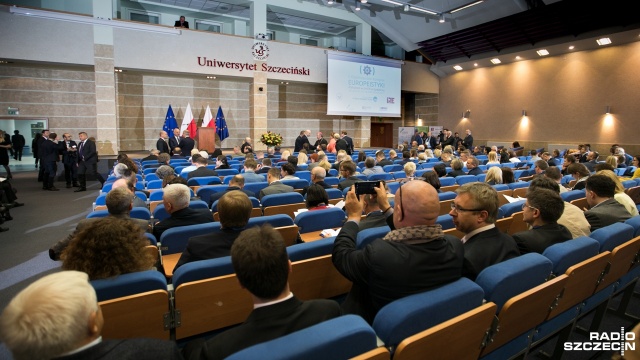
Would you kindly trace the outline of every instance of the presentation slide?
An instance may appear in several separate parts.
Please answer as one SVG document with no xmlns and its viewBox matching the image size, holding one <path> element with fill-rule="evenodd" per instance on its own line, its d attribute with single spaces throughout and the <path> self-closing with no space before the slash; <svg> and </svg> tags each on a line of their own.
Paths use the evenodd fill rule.
<svg viewBox="0 0 640 360">
<path fill-rule="evenodd" d="M 368 56 L 356 55 L 334 52 L 328 52 L 328 82 L 327 115 L 364 116 L 401 117 L 401 61 L 376 58 Z"/>
</svg>

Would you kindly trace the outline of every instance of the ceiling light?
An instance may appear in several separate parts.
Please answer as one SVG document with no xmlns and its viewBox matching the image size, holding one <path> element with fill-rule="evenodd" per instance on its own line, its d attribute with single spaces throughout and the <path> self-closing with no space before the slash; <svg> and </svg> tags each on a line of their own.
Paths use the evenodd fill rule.
<svg viewBox="0 0 640 360">
<path fill-rule="evenodd" d="M 544 49 L 543 49 L 536 51 L 539 56 L 544 56 L 549 55 L 549 54 L 548 50 Z"/>
<path fill-rule="evenodd" d="M 515 58 L 516 60 L 520 60 L 522 58 L 520 56 L 516 56 Z"/>
<path fill-rule="evenodd" d="M 572 50 L 576 47 L 572 45 L 573 46 L 569 46 L 569 50 Z"/>
<path fill-rule="evenodd" d="M 444 23 L 445 22 L 445 18 L 443 13 L 442 15 L 441 13 L 439 21 L 440 23 Z"/>
<path fill-rule="evenodd" d="M 459 65 L 455 65 L 453 68 L 458 71 L 463 70 L 463 68 Z"/>
<path fill-rule="evenodd" d="M 610 38 L 601 38 L 597 40 L 598 45 L 603 46 L 601 45 L 606 45 L 611 44 L 611 42 Z"/>
<path fill-rule="evenodd" d="M 335 2 L 332 0 L 328 0 L 327 3 L 329 5 L 331 5 Z"/>
<path fill-rule="evenodd" d="M 437 13 L 433 11 L 426 9 L 414 6 L 409 6 L 411 9 L 417 11 L 422 12 L 433 15 L 437 15 Z"/>
<path fill-rule="evenodd" d="M 121 74 L 122 70 L 123 69 L 116 69 L 118 68 L 114 69 L 114 72 L 120 72 Z"/>
<path fill-rule="evenodd" d="M 402 9 L 406 12 L 409 11 L 409 5 L 405 4 L 404 7 L 404 9 Z"/>
<path fill-rule="evenodd" d="M 611 106 L 606 106 L 605 109 L 605 114 L 607 114 L 607 115 L 611 113 Z"/>
<path fill-rule="evenodd" d="M 207 76 L 207 79 L 216 79 L 216 76 Z"/>
<path fill-rule="evenodd" d="M 392 0 L 380 0 L 384 2 L 385 2 L 399 6 L 402 6 L 403 4 L 399 2 Z"/>
<path fill-rule="evenodd" d="M 527 115 L 527 114 L 526 110 L 522 110 L 522 117 L 526 117 Z"/>
<path fill-rule="evenodd" d="M 369 0 L 360 0 L 361 3 L 366 4 L 368 1 Z"/>
<path fill-rule="evenodd" d="M 496 58 L 494 58 L 490 60 L 493 64 L 499 64 L 501 63 L 500 59 Z"/>
<path fill-rule="evenodd" d="M 457 8 L 455 8 L 449 11 L 449 13 L 453 14 L 454 13 L 465 9 L 479 4 L 484 2 L 484 0 L 480 0 L 478 1 L 477 1 L 463 5 Z"/>
<path fill-rule="evenodd" d="M 355 0 L 355 10 L 357 11 L 361 10 L 360 3 L 358 0 Z"/>
<path fill-rule="evenodd" d="M 474 66 L 477 67 L 478 65 L 478 63 L 474 63 Z"/>
</svg>

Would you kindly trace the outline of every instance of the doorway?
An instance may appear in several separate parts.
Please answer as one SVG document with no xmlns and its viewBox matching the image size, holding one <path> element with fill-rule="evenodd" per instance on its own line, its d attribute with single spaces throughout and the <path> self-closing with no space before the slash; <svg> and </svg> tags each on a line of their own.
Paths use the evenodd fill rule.
<svg viewBox="0 0 640 360">
<path fill-rule="evenodd" d="M 393 147 L 393 124 L 389 123 L 371 123 L 371 147 L 378 147 L 389 148 Z"/>
</svg>

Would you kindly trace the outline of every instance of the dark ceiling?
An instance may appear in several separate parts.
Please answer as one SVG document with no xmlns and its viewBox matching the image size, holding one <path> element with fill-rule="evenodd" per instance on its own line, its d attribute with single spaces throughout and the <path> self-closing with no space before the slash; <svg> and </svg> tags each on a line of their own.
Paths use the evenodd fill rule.
<svg viewBox="0 0 640 360">
<path fill-rule="evenodd" d="M 602 35 L 640 28 L 640 16 L 635 8 L 639 2 L 628 0 L 609 0 L 605 1 L 565 0 L 546 5 L 542 2 L 530 0 L 528 10 L 506 17 L 420 42 L 420 52 L 433 64 L 490 52 L 500 52 L 506 49 L 523 45 L 535 46 L 542 42 L 559 38 Z"/>
</svg>

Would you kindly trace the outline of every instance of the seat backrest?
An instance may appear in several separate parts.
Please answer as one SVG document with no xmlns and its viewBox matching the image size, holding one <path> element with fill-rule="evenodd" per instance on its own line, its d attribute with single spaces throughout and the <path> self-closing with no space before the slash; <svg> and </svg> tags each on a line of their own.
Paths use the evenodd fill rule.
<svg viewBox="0 0 640 360">
<path fill-rule="evenodd" d="M 209 207 L 206 201 L 200 200 L 191 200 L 189 203 L 189 208 L 194 209 L 209 209 Z"/>
<path fill-rule="evenodd" d="M 163 180 L 151 180 L 153 181 L 148 181 L 146 185 L 147 187 L 147 189 L 162 189 L 162 184 Z"/>
<path fill-rule="evenodd" d="M 101 190 L 102 193 L 107 193 L 112 189 L 113 183 L 105 183 Z"/>
<path fill-rule="evenodd" d="M 111 278 L 95 280 L 90 281 L 97 294 L 98 302 L 155 290 L 167 290 L 167 283 L 164 275 L 156 270 L 143 271 L 119 275 Z"/>
<path fill-rule="evenodd" d="M 316 211 L 309 211 L 301 213 L 294 219 L 294 223 L 299 226 L 301 234 L 330 228 L 341 227 L 345 219 L 345 213 L 342 209 L 335 207 Z"/>
<path fill-rule="evenodd" d="M 455 185 L 456 183 L 456 178 L 450 177 L 442 177 L 444 178 L 440 178 L 441 187 L 442 186 L 448 186 Z"/>
<path fill-rule="evenodd" d="M 263 208 L 264 207 L 282 205 L 298 203 L 302 203 L 305 201 L 303 196 L 299 193 L 295 192 L 291 192 L 289 193 L 280 193 L 267 195 L 262 198 L 260 202 Z"/>
<path fill-rule="evenodd" d="M 330 237 L 311 242 L 297 244 L 287 247 L 287 251 L 289 258 L 292 262 L 299 261 L 331 254 L 333 247 L 333 243 L 336 237 Z"/>
<path fill-rule="evenodd" d="M 161 244 L 161 248 L 163 255 L 183 252 L 186 248 L 189 238 L 200 235 L 221 231 L 219 222 L 212 222 L 208 223 L 175 227 L 165 230 L 162 234 L 159 240 Z"/>
<path fill-rule="evenodd" d="M 438 193 L 439 201 L 449 200 L 456 199 L 454 198 L 458 195 L 455 192 L 451 191 L 446 191 L 448 192 L 444 192 Z"/>
<path fill-rule="evenodd" d="M 503 216 L 505 217 L 509 217 L 513 215 L 513 214 L 517 212 L 522 211 L 523 204 L 524 204 L 526 200 L 521 200 L 505 204 L 500 207 L 503 211 Z"/>
<path fill-rule="evenodd" d="M 562 193 L 560 193 L 561 198 L 566 202 L 570 202 L 577 199 L 585 198 L 586 194 L 585 191 L 581 190 L 573 190 Z"/>
<path fill-rule="evenodd" d="M 220 178 L 217 176 L 206 176 L 204 177 L 194 177 L 190 179 L 188 179 L 188 181 L 187 185 L 190 186 L 196 186 L 213 185 L 217 185 L 221 184 Z"/>
<path fill-rule="evenodd" d="M 160 221 L 166 219 L 170 217 L 170 215 L 166 210 L 164 206 L 164 204 L 160 204 L 155 207 L 155 208 L 152 213 L 153 217 L 155 221 Z"/>
<path fill-rule="evenodd" d="M 472 182 L 476 182 L 477 181 L 477 177 L 474 175 L 463 175 L 455 177 L 456 183 L 459 185 L 461 185 Z"/>
<path fill-rule="evenodd" d="M 294 223 L 291 217 L 285 214 L 277 214 L 275 215 L 268 215 L 257 217 L 250 218 L 248 223 L 247 228 L 255 226 L 260 226 L 267 223 L 274 227 L 278 227 L 294 225 Z"/>
<path fill-rule="evenodd" d="M 309 181 L 302 179 L 294 179 L 290 180 L 280 180 L 283 184 L 291 186 L 295 189 L 302 189 L 308 186 L 309 186 Z"/>
<path fill-rule="evenodd" d="M 234 270 L 232 265 L 230 256 L 186 263 L 174 271 L 172 279 L 172 283 L 175 289 L 178 289 L 180 285 L 187 283 L 205 279 L 213 278 L 226 275 L 233 274 Z"/>
<path fill-rule="evenodd" d="M 403 170 L 403 166 L 402 165 L 394 164 L 392 165 L 387 165 L 383 166 L 383 170 L 387 173 L 389 173 Z"/>
<path fill-rule="evenodd" d="M 400 183 L 396 182 L 390 182 L 388 183 L 387 184 L 388 190 L 390 194 L 395 194 L 397 191 L 400 185 Z"/>
<path fill-rule="evenodd" d="M 384 306 L 377 314 L 373 322 L 373 328 L 386 347 L 393 350 L 401 341 L 424 330 L 448 320 L 479 306 L 482 304 L 484 294 L 482 288 L 472 281 L 466 278 L 462 278 L 453 282 L 428 291 L 398 299 Z"/>
<path fill-rule="evenodd" d="M 635 216 L 625 221 L 625 224 L 627 224 L 633 227 L 634 229 L 634 233 L 633 237 L 635 237 L 640 236 L 640 216 Z"/>
<path fill-rule="evenodd" d="M 151 246 L 152 245 L 157 246 L 157 240 L 153 234 L 148 232 L 145 232 L 144 234 L 147 239 L 149 240 Z"/>
<path fill-rule="evenodd" d="M 151 212 L 146 208 L 140 207 L 135 207 L 131 209 L 130 214 L 129 214 L 131 218 L 146 220 L 150 220 L 151 216 Z"/>
<path fill-rule="evenodd" d="M 295 172 L 295 176 L 301 178 L 299 179 L 306 180 L 309 184 L 311 181 L 311 175 L 310 171 L 306 170 L 300 170 Z"/>
<path fill-rule="evenodd" d="M 108 210 L 97 210 L 89 213 L 86 217 L 87 218 L 100 218 L 108 216 L 109 213 Z"/>
<path fill-rule="evenodd" d="M 257 195 L 258 195 L 260 191 L 264 188 L 268 186 L 268 182 L 256 182 L 254 183 L 245 183 L 244 189 L 247 190 L 251 191 Z"/>
<path fill-rule="evenodd" d="M 343 197 L 342 192 L 338 189 L 331 188 L 329 189 L 325 189 L 330 200 L 333 199 L 343 199 Z"/>
<path fill-rule="evenodd" d="M 625 189 L 628 189 L 637 186 L 637 184 L 635 180 L 624 180 L 626 181 L 622 181 L 622 184 Z"/>
<path fill-rule="evenodd" d="M 485 293 L 485 300 L 493 302 L 498 306 L 499 311 L 507 300 L 515 296 L 543 283 L 550 276 L 552 269 L 552 263 L 548 258 L 536 253 L 529 253 L 524 255 L 501 262 L 490 266 L 481 271 L 475 282 L 482 287 Z"/>
<path fill-rule="evenodd" d="M 101 206 L 99 205 L 106 205 L 106 193 L 102 193 L 96 198 L 95 205 Z"/>
<path fill-rule="evenodd" d="M 375 173 L 377 174 L 372 174 L 367 176 L 367 180 L 370 181 L 380 180 L 389 181 L 394 180 L 394 176 L 392 174 L 388 173 Z"/>
<path fill-rule="evenodd" d="M 151 192 L 149 197 L 149 201 L 162 201 L 163 199 L 163 193 L 164 193 L 162 189 L 158 190 Z"/>
<path fill-rule="evenodd" d="M 446 214 L 438 216 L 437 221 L 436 223 L 441 225 L 443 230 L 445 230 L 455 228 L 454 221 L 453 223 L 453 219 L 450 214 Z"/>
<path fill-rule="evenodd" d="M 246 348 L 226 358 L 230 360 L 251 359 L 270 359 L 304 359 L 309 360 L 340 359 L 348 359 L 368 351 L 375 349 L 377 345 L 375 332 L 361 317 L 353 315 L 345 315 L 292 333 L 282 337 Z"/>
<path fill-rule="evenodd" d="M 389 226 L 382 226 L 380 227 L 370 228 L 358 232 L 356 242 L 356 246 L 359 250 L 364 247 L 376 239 L 380 239 L 384 237 L 391 230 Z"/>
<path fill-rule="evenodd" d="M 196 194 L 201 200 L 205 201 L 210 205 L 209 203 L 211 195 L 217 192 L 221 192 L 225 191 L 228 187 L 228 185 L 212 185 L 208 186 L 204 185 L 206 186 L 202 186 L 197 189 Z"/>
<path fill-rule="evenodd" d="M 516 182 L 508 184 L 507 184 L 510 189 L 525 188 L 529 187 L 530 183 L 529 182 L 521 181 L 520 182 Z"/>
<path fill-rule="evenodd" d="M 603 280 L 599 283 L 596 292 L 600 291 L 615 282 L 628 273 L 631 268 L 637 263 L 637 257 L 640 250 L 640 237 L 635 237 L 635 238 L 620 245 L 614 248 L 611 254 L 609 262 L 610 266 L 608 268 Z"/>
<path fill-rule="evenodd" d="M 337 186 L 339 183 L 339 179 L 336 177 L 330 176 L 326 176 L 324 180 L 326 184 L 330 185 L 331 186 Z"/>
<path fill-rule="evenodd" d="M 631 225 L 623 223 L 614 223 L 591 232 L 589 237 L 599 242 L 600 246 L 600 252 L 607 251 L 611 251 L 616 247 L 630 240 L 634 237 L 634 229 Z"/>
<path fill-rule="evenodd" d="M 599 243 L 590 237 L 582 236 L 572 240 L 556 244 L 555 244 L 545 249 L 542 255 L 550 259 L 553 265 L 552 272 L 556 275 L 564 274 L 568 268 L 583 261 L 595 256 L 599 253 Z"/>
</svg>

